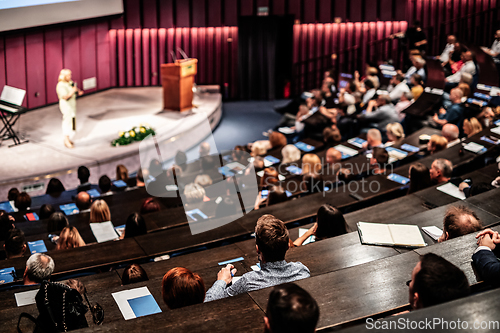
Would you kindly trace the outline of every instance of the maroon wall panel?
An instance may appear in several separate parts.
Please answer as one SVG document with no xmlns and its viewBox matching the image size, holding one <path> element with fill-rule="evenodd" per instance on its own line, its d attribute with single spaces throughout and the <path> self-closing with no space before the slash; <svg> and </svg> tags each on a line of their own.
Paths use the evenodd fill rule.
<svg viewBox="0 0 500 333">
<path fill-rule="evenodd" d="M 158 30 L 156 29 L 151 29 L 150 34 L 150 52 L 151 74 L 151 85 L 158 85 L 160 84 L 158 80 L 159 76 L 159 68 L 158 63 L 159 65 L 158 52 Z"/>
<path fill-rule="evenodd" d="M 141 29 L 135 29 L 134 32 L 134 39 L 133 37 L 134 45 L 134 79 L 135 77 L 134 85 L 137 86 L 141 86 L 142 84 L 142 33 Z"/>
<path fill-rule="evenodd" d="M 224 1 L 224 24 L 228 26 L 237 26 L 238 12 L 237 1 Z"/>
<path fill-rule="evenodd" d="M 125 32 L 125 51 L 126 59 L 125 57 L 126 63 L 126 85 L 130 87 L 134 85 L 134 30 L 128 28 Z"/>
<path fill-rule="evenodd" d="M 302 16 L 303 23 L 315 23 L 316 21 L 316 2 L 314 1 L 309 1 L 305 3 L 304 2 L 302 13 L 303 11 L 303 18 Z"/>
<path fill-rule="evenodd" d="M 319 5 L 319 13 L 318 22 L 323 23 L 328 23 L 332 22 L 331 14 L 332 10 L 332 1 L 330 0 L 319 0 L 318 7 Z"/>
<path fill-rule="evenodd" d="M 156 28 L 158 27 L 157 20 L 157 11 L 156 0 L 142 0 L 142 23 L 143 21 L 142 27 L 145 28 Z"/>
<path fill-rule="evenodd" d="M 199 82 L 205 82 L 207 81 L 206 74 L 206 67 L 207 59 L 205 51 L 206 32 L 207 28 L 199 28 L 198 31 L 198 76 Z"/>
<path fill-rule="evenodd" d="M 388 21 L 392 19 L 392 0 L 380 0 L 380 20 L 384 21 Z M 398 0 L 400 1 L 402 0 Z"/>
<path fill-rule="evenodd" d="M 208 10 L 208 26 L 217 27 L 222 25 L 222 13 L 221 0 L 210 0 Z"/>
<path fill-rule="evenodd" d="M 78 85 L 81 88 L 82 77 L 80 67 L 81 67 L 80 36 L 80 32 L 78 27 L 63 28 L 63 64 L 64 68 L 69 68 L 72 72 L 73 79 Z"/>
<path fill-rule="evenodd" d="M 5 42 L 5 47 L 6 51 L 5 60 L 7 65 L 6 68 L 6 84 L 20 89 L 26 90 L 27 86 L 26 85 L 25 48 L 25 39 L 23 35 L 15 35 L 6 37 Z M 27 107 L 27 99 L 25 98 L 22 105 Z"/>
<path fill-rule="evenodd" d="M 54 103 L 58 101 L 58 98 L 55 90 L 57 85 L 59 72 L 63 67 L 62 31 L 59 29 L 45 31 L 45 53 L 46 95 L 47 103 Z"/>
<path fill-rule="evenodd" d="M 118 62 L 117 41 L 118 43 L 117 34 L 117 30 L 111 29 L 108 36 L 109 44 L 109 69 L 110 87 L 119 86 L 118 75 Z"/>
<path fill-rule="evenodd" d="M 158 32 L 158 62 L 159 66 L 167 62 L 166 57 L 166 47 L 167 29 L 159 29 Z M 159 67 L 158 70 L 158 78 L 159 82 L 157 83 L 161 84 L 161 67 Z"/>
<path fill-rule="evenodd" d="M 118 62 L 117 70 L 118 83 L 120 87 L 124 87 L 126 84 L 126 68 L 125 45 L 125 29 L 121 29 L 117 31 L 117 46 L 118 58 L 117 56 Z M 132 56 L 132 53 L 129 55 Z"/>
<path fill-rule="evenodd" d="M 369 6 L 365 6 L 364 11 L 364 20 L 368 22 L 376 21 L 377 19 L 377 11 L 379 3 L 379 1 L 371 1 L 371 7 L 368 9 L 367 7 Z"/>
<path fill-rule="evenodd" d="M 43 35 L 41 32 L 34 34 L 30 34 L 26 36 L 26 70 L 28 79 L 27 83 L 27 102 L 29 108 L 35 108 L 46 104 L 45 73 Z"/>
<path fill-rule="evenodd" d="M 244 0 L 240 1 L 240 15 L 243 16 L 253 15 L 253 0 Z"/>
<path fill-rule="evenodd" d="M 81 45 L 81 80 L 87 79 L 93 77 L 97 77 L 97 63 L 96 40 L 96 28 L 94 24 L 90 24 L 82 26 L 80 31 Z M 95 88 L 84 91 L 87 93 L 94 92 L 98 89 Z M 84 87 L 79 87 L 82 89 Z"/>
<path fill-rule="evenodd" d="M 189 27 L 190 25 L 190 14 L 189 1 L 183 0 L 176 0 L 175 5 L 176 3 L 176 14 L 174 18 L 175 26 L 178 27 Z"/>
<path fill-rule="evenodd" d="M 96 33 L 97 55 L 97 89 L 102 90 L 110 87 L 116 85 L 116 79 L 114 81 L 111 81 L 111 71 L 114 70 L 116 78 L 116 52 L 113 57 L 111 57 L 110 36 L 112 33 L 108 28 L 108 24 L 105 22 L 96 25 Z M 116 32 L 114 31 L 113 35 L 116 42 Z M 116 50 L 116 43 L 114 43 L 115 48 Z"/>
<path fill-rule="evenodd" d="M 141 14 L 140 5 L 140 0 L 125 0 L 124 3 L 125 10 L 126 28 L 129 29 L 133 29 L 140 28 L 141 26 L 141 21 L 140 12 Z"/>
<path fill-rule="evenodd" d="M 231 75 L 232 81 L 231 97 L 234 98 L 237 96 L 237 86 L 238 88 L 237 79 L 237 71 L 238 47 L 237 49 L 238 44 L 238 40 L 237 27 L 232 27 L 231 30 L 232 41 L 231 44 L 231 60 L 232 58 Z"/>
<path fill-rule="evenodd" d="M 294 15 L 296 20 L 298 20 L 302 21 L 301 10 L 301 0 L 288 0 L 288 11 L 287 13 L 291 15 Z"/>
<path fill-rule="evenodd" d="M 335 0 L 334 3 L 334 17 L 341 17 L 344 22 L 347 14 L 347 0 Z"/>
<path fill-rule="evenodd" d="M 192 0 L 192 27 L 202 27 L 206 25 L 206 8 L 205 4 L 206 4 L 205 0 Z M 230 1 L 234 4 L 236 2 Z"/>
<path fill-rule="evenodd" d="M 284 15 L 285 13 L 285 0 L 274 0 L 271 2 L 272 6 L 272 14 L 275 15 Z"/>
<path fill-rule="evenodd" d="M 2 37 L 0 37 L 0 82 L 0 86 L 2 87 L 6 84 L 5 67 L 6 69 L 5 58 L 5 53 L 4 38 Z"/>
<path fill-rule="evenodd" d="M 215 68 L 214 63 L 215 58 L 214 55 L 214 42 L 215 28 L 209 26 L 206 30 L 206 60 L 205 65 L 206 79 L 205 83 L 206 82 L 214 83 L 214 69 Z"/>
<path fill-rule="evenodd" d="M 407 18 L 408 1 L 400 1 L 396 0 L 395 4 L 395 8 L 394 19 L 399 21 L 406 20 Z"/>
<path fill-rule="evenodd" d="M 163 0 L 159 1 L 159 8 L 160 12 L 159 25 L 160 28 L 169 28 L 174 27 L 173 8 L 173 0 Z"/>
<path fill-rule="evenodd" d="M 351 21 L 358 22 L 362 20 L 362 12 L 364 9 L 362 5 L 362 1 L 360 0 L 351 0 L 349 1 L 350 5 L 350 16 L 349 18 Z M 376 3 L 376 0 L 372 2 Z"/>
</svg>

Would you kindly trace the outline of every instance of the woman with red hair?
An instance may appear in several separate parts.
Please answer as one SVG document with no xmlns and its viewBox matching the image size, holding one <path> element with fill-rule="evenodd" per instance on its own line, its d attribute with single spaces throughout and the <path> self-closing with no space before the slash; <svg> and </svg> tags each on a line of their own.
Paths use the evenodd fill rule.
<svg viewBox="0 0 500 333">
<path fill-rule="evenodd" d="M 167 272 L 163 277 L 162 286 L 162 296 L 165 303 L 170 309 L 174 309 L 204 302 L 206 292 L 203 280 L 198 274 L 192 272 L 188 269 L 181 267 L 176 267 Z"/>
</svg>

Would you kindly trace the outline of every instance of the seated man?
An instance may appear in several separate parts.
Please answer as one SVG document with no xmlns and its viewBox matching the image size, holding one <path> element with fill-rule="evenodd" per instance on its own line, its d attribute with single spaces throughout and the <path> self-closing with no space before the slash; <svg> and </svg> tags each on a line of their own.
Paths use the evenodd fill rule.
<svg viewBox="0 0 500 333">
<path fill-rule="evenodd" d="M 482 46 L 483 51 L 491 56 L 494 60 L 497 65 L 497 67 L 500 62 L 500 30 L 497 30 L 494 36 L 495 39 L 490 49 L 483 47 Z"/>
<path fill-rule="evenodd" d="M 449 123 L 453 124 L 461 128 L 462 126 L 465 110 L 465 108 L 462 102 L 463 91 L 458 87 L 451 90 L 450 95 L 450 99 L 452 104 L 446 111 L 443 107 L 439 110 L 439 114 L 434 114 L 433 120 L 437 125 L 442 126 Z"/>
<path fill-rule="evenodd" d="M 326 163 L 324 166 L 323 174 L 328 175 L 334 175 L 340 170 L 341 164 L 342 156 L 341 152 L 334 148 L 329 148 L 326 153 Z"/>
<path fill-rule="evenodd" d="M 447 63 L 448 63 L 451 53 L 454 51 L 454 47 L 456 42 L 456 37 L 453 35 L 449 35 L 447 38 L 447 43 L 442 53 L 438 58 L 443 64 L 443 65 Z"/>
<path fill-rule="evenodd" d="M 447 240 L 462 236 L 474 232 L 476 232 L 482 229 L 482 223 L 479 219 L 475 212 L 465 206 L 459 205 L 461 206 L 451 206 L 447 211 L 444 218 L 443 223 L 443 232 L 441 236 L 438 240 L 438 242 L 443 242 Z"/>
<path fill-rule="evenodd" d="M 382 137 L 381 132 L 377 129 L 372 129 L 368 130 L 367 135 L 366 142 L 364 142 L 362 146 L 367 152 L 371 152 L 371 150 L 375 147 L 384 147 L 383 143 L 382 142 Z"/>
<path fill-rule="evenodd" d="M 22 257 L 26 251 L 27 247 L 24 232 L 19 229 L 13 228 L 8 231 L 5 243 L 3 246 L 6 254 L 6 258 L 9 259 L 15 258 Z"/>
<path fill-rule="evenodd" d="M 319 317 L 319 308 L 316 302 L 309 293 L 300 287 L 293 283 L 287 283 L 274 288 L 270 293 L 264 321 L 266 333 L 314 333 Z"/>
<path fill-rule="evenodd" d="M 112 183 L 110 179 L 107 175 L 104 175 L 99 178 L 99 180 L 98 184 L 101 194 L 101 196 L 105 196 L 113 194 L 113 193 L 111 190 L 112 187 Z"/>
<path fill-rule="evenodd" d="M 358 116 L 359 119 L 364 121 L 372 127 L 376 127 L 382 131 L 385 131 L 386 126 L 390 123 L 399 122 L 399 115 L 391 101 L 390 95 L 379 95 L 377 99 L 369 102 L 365 113 Z"/>
<path fill-rule="evenodd" d="M 451 162 L 445 159 L 440 158 L 433 161 L 433 162 L 429 171 L 431 180 L 434 184 L 438 184 L 446 182 L 450 180 L 452 175 L 453 170 L 453 166 Z"/>
<path fill-rule="evenodd" d="M 41 253 L 35 253 L 28 259 L 26 263 L 26 267 L 23 278 L 24 285 L 30 285 L 39 284 L 46 280 L 50 280 L 51 274 L 53 273 L 55 266 L 53 259 L 49 256 L 45 254 Z"/>
<path fill-rule="evenodd" d="M 420 56 L 415 55 L 410 57 L 410 61 L 412 62 L 412 65 L 404 75 L 406 82 L 408 83 L 410 82 L 410 78 L 415 74 L 421 75 L 420 76 L 422 81 L 426 82 L 426 74 L 425 69 L 426 61 Z"/>
<path fill-rule="evenodd" d="M 422 256 L 412 272 L 412 280 L 409 281 L 409 299 L 410 305 L 414 310 L 424 308 L 443 303 L 470 295 L 470 288 L 467 278 L 462 270 L 443 258 L 433 253 L 429 253 Z"/>
<path fill-rule="evenodd" d="M 308 268 L 299 262 L 293 262 L 287 263 L 285 260 L 285 255 L 289 247 L 289 234 L 287 229 L 283 222 L 271 215 L 267 214 L 259 218 L 255 229 L 256 249 L 260 263 L 260 270 L 245 273 L 240 279 L 228 287 L 232 281 L 232 277 L 237 272 L 233 265 L 229 264 L 218 272 L 217 280 L 206 294 L 205 302 L 211 301 L 227 297 L 284 283 L 290 282 L 309 277 L 310 275 Z"/>
<path fill-rule="evenodd" d="M 498 244 L 500 244 L 500 237 L 499 233 L 490 229 L 486 229 L 476 235 L 478 248 L 475 251 L 472 257 L 475 267 L 481 278 L 487 283 L 497 286 L 500 284 L 500 262 L 497 257 L 493 252 Z"/>
<path fill-rule="evenodd" d="M 385 148 L 379 147 L 375 147 L 372 152 L 372 156 L 369 161 L 371 169 L 370 171 L 372 175 L 380 174 L 384 173 L 386 170 L 386 165 L 388 164 L 389 158 L 388 152 L 387 152 Z"/>
<path fill-rule="evenodd" d="M 77 174 L 80 184 L 77 188 L 78 193 L 79 192 L 89 190 L 91 189 L 91 184 L 89 181 L 90 176 L 90 172 L 88 168 L 84 166 L 80 166 L 78 169 Z"/>
<path fill-rule="evenodd" d="M 471 51 L 467 51 L 462 53 L 461 57 L 464 63 L 464 65 L 455 74 L 448 76 L 445 80 L 448 86 L 448 84 L 454 84 L 455 87 L 460 81 L 462 73 L 468 73 L 472 75 L 473 77 L 476 73 L 476 65 L 473 60 L 473 56 Z"/>
<path fill-rule="evenodd" d="M 391 78 L 390 82 L 390 86 L 388 88 L 390 100 L 396 103 L 397 103 L 400 99 L 403 94 L 407 92 L 410 92 L 410 89 L 406 83 L 402 74 L 397 74 Z"/>
<path fill-rule="evenodd" d="M 455 145 L 460 142 L 459 135 L 460 131 L 457 125 L 446 123 L 442 128 L 441 135 L 445 138 L 447 139 L 448 143 L 446 148 L 449 148 Z"/>
<path fill-rule="evenodd" d="M 91 197 L 90 196 L 87 192 L 83 191 L 78 193 L 75 199 L 75 203 L 80 212 L 81 213 L 86 212 L 90 212 L 91 201 Z"/>
</svg>

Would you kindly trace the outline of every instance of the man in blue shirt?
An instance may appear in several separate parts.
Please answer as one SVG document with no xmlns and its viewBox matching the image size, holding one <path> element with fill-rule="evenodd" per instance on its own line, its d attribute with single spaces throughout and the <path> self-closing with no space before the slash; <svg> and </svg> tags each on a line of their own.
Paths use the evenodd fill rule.
<svg viewBox="0 0 500 333">
<path fill-rule="evenodd" d="M 237 270 L 230 264 L 220 270 L 217 277 L 217 281 L 213 285 L 206 293 L 205 302 L 207 302 L 251 291 L 273 286 L 306 278 L 310 276 L 310 272 L 306 266 L 299 262 L 293 262 L 287 263 L 285 260 L 285 255 L 289 247 L 289 234 L 287 229 L 283 222 L 272 215 L 267 214 L 258 219 L 255 230 L 256 248 L 260 263 L 260 270 L 249 272 L 245 274 L 238 280 L 233 282 L 233 277 Z"/>
<path fill-rule="evenodd" d="M 435 114 L 433 118 L 434 122 L 442 127 L 446 124 L 449 123 L 456 125 L 462 130 L 462 125 L 464 118 L 465 107 L 462 103 L 463 91 L 459 88 L 453 88 L 450 93 L 450 99 L 453 104 L 446 110 L 442 107 L 439 111 L 439 114 Z"/>
</svg>

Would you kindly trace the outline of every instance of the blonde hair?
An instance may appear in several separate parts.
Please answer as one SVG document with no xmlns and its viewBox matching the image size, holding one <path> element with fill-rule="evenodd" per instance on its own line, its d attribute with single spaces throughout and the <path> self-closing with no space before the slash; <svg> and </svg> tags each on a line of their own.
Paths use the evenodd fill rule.
<svg viewBox="0 0 500 333">
<path fill-rule="evenodd" d="M 284 164 L 299 160 L 301 157 L 301 153 L 299 149 L 294 145 L 290 144 L 288 144 L 281 150 L 282 158 L 283 156 L 282 164 Z"/>
<path fill-rule="evenodd" d="M 405 138 L 405 134 L 402 126 L 400 123 L 394 122 L 396 123 L 390 123 L 386 126 L 386 130 L 387 134 L 391 134 L 399 140 Z"/>
<path fill-rule="evenodd" d="M 105 201 L 103 200 L 96 200 L 92 205 L 90 209 L 90 223 L 97 223 L 109 221 L 111 220 L 111 216 L 110 212 L 109 207 Z"/>
<path fill-rule="evenodd" d="M 269 141 L 267 140 L 260 140 L 253 143 L 251 149 L 251 156 L 253 156 L 253 157 L 266 154 L 269 149 L 271 149 L 271 145 Z"/>
<path fill-rule="evenodd" d="M 448 142 L 446 138 L 442 136 L 435 134 L 433 135 L 432 135 L 430 140 L 429 142 L 431 149 L 432 147 L 431 152 L 434 153 L 441 151 L 445 149 L 446 149 Z"/>
<path fill-rule="evenodd" d="M 202 202 L 206 194 L 205 189 L 200 185 L 196 183 L 190 183 L 185 186 L 184 191 L 183 193 L 187 201 L 187 203 L 191 203 Z"/>
<path fill-rule="evenodd" d="M 61 231 L 57 244 L 56 249 L 68 249 L 85 246 L 86 245 L 84 241 L 78 231 L 76 227 L 70 226 L 72 227 L 66 227 Z"/>
<path fill-rule="evenodd" d="M 122 180 L 125 182 L 127 182 L 129 178 L 128 175 L 128 171 L 126 167 L 124 165 L 120 164 L 121 165 L 117 165 L 116 170 L 116 180 Z"/>
<path fill-rule="evenodd" d="M 65 81 L 66 83 L 66 76 L 72 74 L 72 71 L 68 69 L 62 69 L 60 72 L 58 79 L 58 82 Z"/>
<path fill-rule="evenodd" d="M 319 174 L 322 168 L 322 166 L 320 158 L 315 154 L 305 154 L 302 159 L 302 174 L 306 174 L 310 173 L 315 174 Z"/>
<path fill-rule="evenodd" d="M 470 137 L 479 132 L 482 131 L 482 126 L 478 120 L 474 117 L 473 117 L 469 119 L 465 119 L 463 125 L 464 131 L 467 126 L 469 130 L 468 137 Z"/>
</svg>

